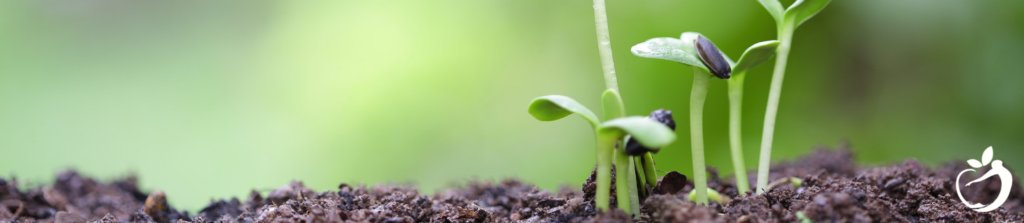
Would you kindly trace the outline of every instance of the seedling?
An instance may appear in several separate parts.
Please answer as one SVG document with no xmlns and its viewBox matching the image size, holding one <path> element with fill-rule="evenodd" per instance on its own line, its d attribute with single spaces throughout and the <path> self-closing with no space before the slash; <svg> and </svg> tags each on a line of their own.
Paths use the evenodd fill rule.
<svg viewBox="0 0 1024 223">
<path fill-rule="evenodd" d="M 794 32 L 797 27 L 818 13 L 832 1 L 830 0 L 797 0 L 787 9 L 783 10 L 783 7 L 778 0 L 758 0 L 775 20 L 777 27 L 777 35 L 780 43 L 776 52 L 777 56 L 770 89 L 768 99 L 764 122 L 758 169 L 757 190 L 758 194 L 765 192 L 768 182 L 769 165 L 774 133 L 775 121 L 777 114 L 778 107 L 785 70 Z"/>
<path fill-rule="evenodd" d="M 707 187 L 706 191 L 709 200 L 722 205 L 727 204 L 732 200 L 727 196 L 720 195 L 716 190 Z M 692 190 L 688 195 L 687 198 L 692 201 L 696 201 L 696 190 Z"/>
<path fill-rule="evenodd" d="M 617 171 L 616 181 L 619 208 L 630 214 L 632 210 L 631 198 L 627 183 L 634 182 L 629 176 L 630 158 L 622 149 L 616 154 L 615 144 L 623 140 L 627 134 L 644 147 L 653 148 L 666 146 L 675 140 L 675 135 L 673 131 L 663 124 L 648 118 L 636 116 L 613 119 L 603 123 L 598 122 L 596 115 L 584 106 L 569 97 L 558 95 L 550 95 L 536 98 L 530 104 L 529 113 L 539 120 L 544 121 L 551 121 L 560 119 L 572 114 L 578 114 L 589 122 L 593 128 L 597 139 L 597 189 L 595 203 L 599 210 L 607 210 L 609 205 L 610 175 L 613 154 L 615 154 Z M 611 90 L 607 92 L 615 92 Z"/>
<path fill-rule="evenodd" d="M 597 142 L 597 171 L 595 205 L 601 211 L 608 210 L 610 197 L 610 176 L 613 154 L 616 161 L 616 189 L 618 207 L 628 213 L 634 213 L 639 211 L 639 202 L 637 197 L 636 172 L 639 168 L 634 171 L 634 160 L 622 149 L 616 150 L 617 145 L 625 145 L 627 135 L 646 148 L 659 148 L 667 145 L 675 140 L 675 133 L 667 126 L 655 120 L 637 116 L 633 117 L 624 117 L 625 111 L 621 97 L 618 90 L 611 50 L 607 24 L 607 18 L 603 0 L 594 0 L 595 20 L 597 30 L 599 53 L 601 58 L 606 88 L 602 96 L 602 107 L 605 122 L 601 122 L 594 113 L 578 102 L 568 97 L 559 95 L 552 95 L 539 97 L 530 102 L 529 113 L 535 118 L 542 121 L 554 121 L 573 114 L 578 114 L 589 122 L 594 131 Z"/>
<path fill-rule="evenodd" d="M 740 185 L 741 193 L 748 190 L 742 158 L 742 153 L 739 142 L 739 111 L 742 98 L 742 78 L 748 70 L 770 58 L 774 49 L 778 45 L 778 41 L 766 41 L 755 44 L 746 50 L 738 63 L 734 62 L 717 48 L 710 40 L 695 32 L 684 32 L 679 39 L 667 37 L 654 38 L 633 46 L 631 50 L 637 56 L 650 58 L 663 59 L 677 62 L 693 67 L 694 71 L 694 80 L 690 98 L 690 122 L 695 184 L 696 202 L 706 204 L 708 199 L 706 191 L 707 187 L 703 150 L 702 115 L 704 102 L 711 74 L 721 78 L 735 78 L 740 80 L 729 80 L 730 106 L 731 120 L 732 154 L 737 173 L 737 184 Z M 734 93 L 740 97 L 733 97 Z"/>
<path fill-rule="evenodd" d="M 745 74 L 751 69 L 771 58 L 779 44 L 778 41 L 773 40 L 756 43 L 747 49 L 742 55 L 739 62 L 734 65 L 732 78 L 727 81 L 727 85 L 729 98 L 730 119 L 729 123 L 730 145 L 734 168 L 737 187 L 739 194 L 745 194 L 749 189 L 749 185 L 743 155 L 741 131 L 743 92 Z"/>
</svg>

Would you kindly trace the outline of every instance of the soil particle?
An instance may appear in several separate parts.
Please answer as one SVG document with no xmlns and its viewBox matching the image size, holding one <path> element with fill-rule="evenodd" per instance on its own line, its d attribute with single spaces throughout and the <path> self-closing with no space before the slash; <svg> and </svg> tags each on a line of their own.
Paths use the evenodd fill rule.
<svg viewBox="0 0 1024 223">
<path fill-rule="evenodd" d="M 722 216 L 715 210 L 706 206 L 700 205 L 676 195 L 653 195 L 646 200 L 644 209 L 650 220 L 657 222 L 727 222 L 726 218 Z"/>
<path fill-rule="evenodd" d="M 55 219 L 55 223 L 68 223 L 85 222 L 88 220 L 87 219 L 78 214 L 66 212 L 57 212 Z"/>
<path fill-rule="evenodd" d="M 671 171 L 661 178 L 657 183 L 657 185 L 653 191 L 653 194 L 675 194 L 684 189 L 687 184 L 687 177 L 681 174 L 676 171 Z"/>
<path fill-rule="evenodd" d="M 612 209 L 612 210 L 598 214 L 596 217 L 591 218 L 581 221 L 584 223 L 624 223 L 635 222 L 627 213 L 620 209 Z"/>
</svg>

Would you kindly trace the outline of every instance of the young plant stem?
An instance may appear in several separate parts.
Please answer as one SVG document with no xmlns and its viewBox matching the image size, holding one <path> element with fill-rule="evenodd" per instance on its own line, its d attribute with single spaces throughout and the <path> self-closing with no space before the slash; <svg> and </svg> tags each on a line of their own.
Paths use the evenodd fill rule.
<svg viewBox="0 0 1024 223">
<path fill-rule="evenodd" d="M 694 67 L 694 79 L 690 97 L 690 125 L 693 163 L 694 181 L 696 196 L 695 202 L 699 204 L 708 204 L 707 186 L 704 157 L 704 149 L 702 123 L 703 108 L 711 78 L 711 74 L 700 68 Z"/>
<path fill-rule="evenodd" d="M 623 210 L 628 214 L 633 213 L 639 213 L 639 201 L 636 178 L 636 171 L 632 157 L 627 154 L 621 149 L 617 149 L 618 153 L 616 154 L 617 158 L 617 163 L 623 163 L 615 168 L 623 167 L 625 174 L 617 171 L 617 176 L 626 176 L 623 178 L 618 178 L 617 182 L 621 181 L 626 183 L 626 189 L 624 190 L 617 186 L 617 194 L 620 199 L 623 197 L 621 192 L 626 192 L 626 202 L 619 202 L 619 208 Z M 622 146 L 627 141 L 622 140 Z"/>
<path fill-rule="evenodd" d="M 730 143 L 732 156 L 735 172 L 735 176 L 738 192 L 741 195 L 749 191 L 749 187 L 743 154 L 741 133 L 742 107 L 743 88 L 745 75 L 741 74 L 734 74 L 728 81 L 728 92 L 730 104 Z"/>
<path fill-rule="evenodd" d="M 593 0 L 593 4 L 598 41 L 599 55 L 600 55 L 606 87 L 608 89 L 618 90 L 617 80 L 614 65 L 610 43 L 610 38 L 607 17 L 604 0 Z"/>
<path fill-rule="evenodd" d="M 628 214 L 631 212 L 629 187 L 628 182 L 630 181 L 628 177 L 629 164 L 629 156 L 620 150 L 616 150 L 615 156 L 616 176 L 616 182 L 617 202 L 618 208 L 624 211 Z"/>
<path fill-rule="evenodd" d="M 655 170 L 654 160 L 652 156 L 649 152 L 642 155 L 643 165 L 643 169 L 647 184 L 653 187 L 657 186 L 658 179 Z"/>
<path fill-rule="evenodd" d="M 636 178 L 638 190 L 640 196 L 646 196 L 646 189 L 645 185 L 647 184 L 646 179 L 646 175 L 644 171 L 643 166 L 642 156 L 633 156 L 632 159 L 632 163 L 634 163 L 634 167 L 636 174 Z"/>
<path fill-rule="evenodd" d="M 623 116 L 625 112 L 624 106 L 618 92 L 617 77 L 616 77 L 609 36 L 607 17 L 604 0 L 594 0 L 593 4 L 598 42 L 599 53 L 601 60 L 602 68 L 607 89 L 602 96 L 603 113 L 606 121 Z M 623 154 L 616 156 L 622 158 L 616 158 L 617 200 L 619 208 L 629 213 L 631 200 L 627 183 L 634 181 L 629 179 L 629 166 L 630 164 L 628 155 Z M 598 181 L 598 195 L 605 193 L 604 200 L 596 200 L 600 206 L 598 206 L 598 210 L 607 210 L 610 182 L 608 181 Z M 614 143 L 617 139 L 611 139 L 611 149 L 615 151 Z M 611 156 L 614 152 L 609 150 L 607 155 Z M 625 148 L 625 140 L 620 143 Z"/>
<path fill-rule="evenodd" d="M 760 152 L 756 193 L 760 194 L 765 192 L 769 179 L 769 169 L 774 132 L 775 123 L 784 75 L 791 44 L 793 31 L 795 30 L 794 22 L 790 21 L 780 24 L 778 31 L 778 38 L 780 43 L 776 51 L 776 61 L 769 93 L 763 128 L 763 132 Z"/>
<path fill-rule="evenodd" d="M 614 146 L 616 139 L 612 137 L 597 134 L 597 144 L 598 148 L 597 153 L 597 177 L 596 181 L 597 185 L 595 199 L 595 205 L 599 211 L 607 211 L 609 206 L 611 185 L 611 172 L 612 160 L 615 150 Z"/>
</svg>

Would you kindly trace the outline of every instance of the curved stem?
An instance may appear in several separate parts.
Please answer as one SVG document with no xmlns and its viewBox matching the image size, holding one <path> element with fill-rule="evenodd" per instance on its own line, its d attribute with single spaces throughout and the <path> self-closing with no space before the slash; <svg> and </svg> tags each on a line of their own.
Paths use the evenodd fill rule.
<svg viewBox="0 0 1024 223">
<path fill-rule="evenodd" d="M 598 145 L 597 154 L 597 177 L 596 181 L 597 185 L 595 199 L 595 205 L 599 211 L 607 211 L 609 206 L 611 185 L 611 168 L 614 151 L 615 138 L 603 136 L 601 134 L 597 134 L 597 147 Z"/>
<path fill-rule="evenodd" d="M 767 105 L 764 122 L 758 169 L 757 188 L 756 192 L 759 194 L 765 192 L 769 179 L 769 170 L 775 123 L 784 75 L 791 43 L 794 26 L 791 22 L 784 24 L 779 30 L 779 38 L 780 44 L 777 49 L 776 62 L 772 79 Z"/>
<path fill-rule="evenodd" d="M 655 166 L 652 154 L 648 152 L 641 157 L 643 162 L 643 169 L 646 178 L 647 184 L 653 187 L 657 186 L 657 180 L 658 182 L 657 174 L 655 171 Z"/>
<path fill-rule="evenodd" d="M 734 74 L 732 78 L 728 80 L 728 92 L 730 104 L 730 142 L 731 150 L 735 172 L 735 176 L 737 188 L 740 195 L 745 194 L 749 189 L 749 185 L 746 172 L 742 144 L 741 130 L 743 91 L 744 80 L 745 74 Z"/>
<path fill-rule="evenodd" d="M 618 90 L 617 80 L 614 65 L 610 43 L 610 38 L 607 17 L 604 0 L 593 0 L 593 4 L 598 41 L 599 52 L 601 60 L 606 86 L 607 89 L 611 89 Z"/>
<path fill-rule="evenodd" d="M 633 198 L 635 190 L 635 178 L 631 178 L 630 174 L 633 169 L 631 167 L 630 156 L 621 149 L 616 149 L 615 157 L 616 175 L 616 184 L 617 202 L 618 208 L 626 212 L 627 214 L 634 213 L 632 204 L 635 202 Z"/>
<path fill-rule="evenodd" d="M 690 99 L 690 125 L 693 162 L 694 182 L 696 193 L 696 198 L 695 202 L 699 204 L 708 204 L 707 186 L 704 157 L 704 148 L 702 126 L 702 121 L 703 109 L 711 77 L 708 72 L 694 66 L 694 79 Z"/>
</svg>

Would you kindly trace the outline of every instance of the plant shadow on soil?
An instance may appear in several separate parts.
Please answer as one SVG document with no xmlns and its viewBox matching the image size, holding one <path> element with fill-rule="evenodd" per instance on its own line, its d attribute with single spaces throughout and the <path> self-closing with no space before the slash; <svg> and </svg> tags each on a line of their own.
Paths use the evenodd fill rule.
<svg viewBox="0 0 1024 223">
<path fill-rule="evenodd" d="M 1024 195 L 1019 184 L 1014 184 L 1008 200 L 1002 207 L 991 212 L 979 213 L 967 208 L 956 195 L 954 181 L 959 171 L 969 168 L 963 161 L 951 162 L 932 169 L 922 167 L 916 160 L 910 159 L 898 165 L 878 167 L 859 167 L 854 165 L 852 152 L 845 146 L 834 149 L 819 148 L 813 153 L 794 161 L 779 162 L 771 167 L 771 178 L 775 180 L 796 177 L 804 178 L 799 188 L 791 184 L 779 184 L 762 195 L 748 194 L 739 197 L 733 179 L 719 179 L 717 171 L 709 168 L 709 186 L 732 199 L 726 204 L 698 205 L 684 198 L 694 185 L 681 176 L 659 181 L 658 187 L 651 188 L 652 196 L 643 198 L 642 210 L 637 221 L 619 210 L 597 213 L 592 202 L 595 188 L 592 175 L 581 191 L 566 189 L 553 193 L 519 181 L 485 182 L 473 181 L 462 187 L 449 189 L 428 197 L 420 194 L 415 188 L 406 186 L 378 185 L 373 187 L 340 185 L 337 191 L 314 192 L 299 182 L 293 182 L 271 192 L 265 197 L 254 190 L 244 203 L 238 199 L 213 201 L 196 215 L 178 211 L 168 205 L 163 192 L 142 193 L 138 188 L 134 176 L 111 183 L 101 183 L 72 171 L 61 172 L 52 186 L 18 190 L 16 180 L 0 179 L 0 222 L 342 222 L 799 222 L 798 211 L 814 222 L 1017 222 L 1024 220 Z M 960 186 L 965 197 L 976 203 L 991 203 L 999 193 L 1000 181 L 994 178 L 969 187 Z M 961 183 L 973 180 L 977 175 L 965 175 Z M 685 185 L 673 185 L 662 181 L 685 182 Z M 615 199 L 613 181 L 611 199 L 614 207 Z"/>
</svg>

